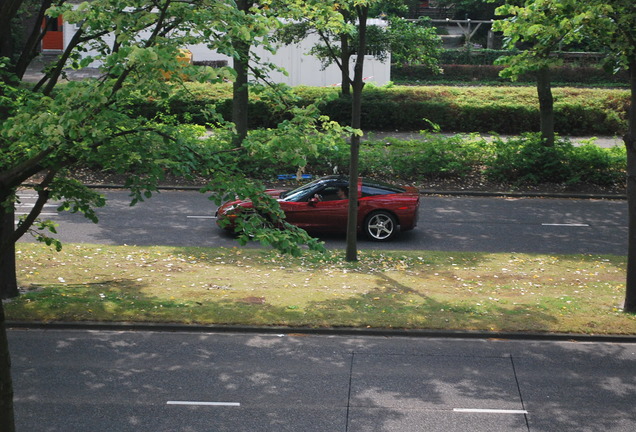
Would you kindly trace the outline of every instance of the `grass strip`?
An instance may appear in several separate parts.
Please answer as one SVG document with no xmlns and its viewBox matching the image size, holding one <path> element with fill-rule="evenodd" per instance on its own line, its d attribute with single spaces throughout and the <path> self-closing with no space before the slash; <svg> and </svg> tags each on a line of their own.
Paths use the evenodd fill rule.
<svg viewBox="0 0 636 432">
<path fill-rule="evenodd" d="M 325 254 L 308 254 L 297 259 L 268 250 L 240 248 L 201 248 L 145 247 L 66 244 L 60 254 L 43 245 L 22 243 L 17 246 L 19 282 L 25 293 L 5 305 L 8 319 L 16 321 L 73 321 L 146 322 L 265 326 L 350 327 L 579 333 L 586 334 L 636 334 L 636 315 L 623 313 L 621 307 L 624 296 L 626 257 L 620 256 L 576 255 L 543 255 L 508 253 L 468 253 L 417 251 L 361 251 L 359 263 L 347 263 L 340 252 Z"/>
</svg>

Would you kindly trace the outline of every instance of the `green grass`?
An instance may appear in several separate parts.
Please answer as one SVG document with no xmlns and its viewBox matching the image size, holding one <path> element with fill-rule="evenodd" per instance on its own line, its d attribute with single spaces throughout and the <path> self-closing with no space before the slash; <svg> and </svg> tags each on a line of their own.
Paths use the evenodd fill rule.
<svg viewBox="0 0 636 432">
<path fill-rule="evenodd" d="M 636 316 L 622 312 L 626 259 L 618 256 L 558 255 L 382 251 L 361 251 L 359 263 L 345 263 L 340 253 L 292 258 L 268 250 L 239 248 L 225 249 L 150 247 L 122 247 L 68 244 L 60 254 L 38 244 L 19 244 L 18 259 L 19 283 L 27 292 L 6 304 L 7 319 L 17 321 L 108 321 L 186 323 L 264 326 L 353 327 L 462 330 L 557 332 L 593 334 L 636 334 Z"/>
</svg>

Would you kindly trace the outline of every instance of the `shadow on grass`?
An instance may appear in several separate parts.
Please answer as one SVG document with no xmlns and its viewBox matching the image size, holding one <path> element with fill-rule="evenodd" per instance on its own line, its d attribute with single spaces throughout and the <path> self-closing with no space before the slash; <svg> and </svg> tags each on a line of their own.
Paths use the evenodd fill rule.
<svg viewBox="0 0 636 432">
<path fill-rule="evenodd" d="M 122 279 L 85 284 L 70 284 L 49 286 L 31 291 L 5 305 L 9 320 L 140 322 L 158 322 L 212 325 L 282 326 L 303 327 L 354 327 L 426 329 L 507 331 L 550 331 L 558 321 L 557 317 L 546 311 L 526 305 L 506 306 L 493 303 L 486 306 L 463 300 L 434 298 L 400 283 L 385 273 L 375 273 L 376 286 L 363 293 L 339 294 L 334 298 L 311 301 L 301 305 L 290 304 L 276 305 L 268 301 L 266 290 L 249 297 L 228 299 L 189 299 L 148 295 L 148 285 L 142 281 Z"/>
</svg>

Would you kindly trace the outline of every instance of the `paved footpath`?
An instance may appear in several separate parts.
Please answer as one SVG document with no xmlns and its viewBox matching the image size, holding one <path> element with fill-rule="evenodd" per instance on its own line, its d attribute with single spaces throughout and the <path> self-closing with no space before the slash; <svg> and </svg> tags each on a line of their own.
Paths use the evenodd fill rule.
<svg viewBox="0 0 636 432">
<path fill-rule="evenodd" d="M 412 431 L 475 432 L 523 431 L 528 432 L 633 432 L 636 428 L 636 344 L 627 341 L 593 342 L 343 335 L 133 331 L 13 329 L 9 333 L 14 369 L 16 418 L 18 431 L 41 432 L 223 432 L 270 432 L 408 432 Z"/>
<path fill-rule="evenodd" d="M 617 146 L 624 146 L 623 138 L 618 136 L 614 137 L 607 136 L 595 137 L 586 136 L 582 137 L 575 137 L 566 137 L 575 145 L 581 145 L 588 142 L 592 142 L 601 147 L 605 148 L 609 148 Z M 418 140 L 421 136 L 420 131 L 366 131 L 363 139 L 384 139 L 390 137 L 405 140 Z M 458 134 L 456 133 L 442 133 L 439 135 L 448 136 L 453 136 Z M 488 134 L 481 134 L 487 139 L 492 139 L 494 135 Z M 500 135 L 500 137 L 505 138 L 511 137 L 508 135 Z"/>
</svg>

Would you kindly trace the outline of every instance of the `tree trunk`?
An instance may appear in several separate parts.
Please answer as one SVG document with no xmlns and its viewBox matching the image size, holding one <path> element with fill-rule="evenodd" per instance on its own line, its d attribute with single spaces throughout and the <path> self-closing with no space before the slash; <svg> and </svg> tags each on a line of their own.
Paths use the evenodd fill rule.
<svg viewBox="0 0 636 432">
<path fill-rule="evenodd" d="M 349 184 L 349 197 L 348 220 L 346 240 L 346 261 L 350 262 L 357 261 L 357 246 L 358 188 L 359 156 L 360 136 L 355 135 L 351 137 L 350 161 Z M 359 42 L 356 61 L 354 69 L 352 109 L 352 115 L 351 126 L 356 129 L 360 129 L 361 125 L 362 103 L 362 92 L 364 85 L 363 77 L 364 55 L 366 48 L 366 27 L 368 11 L 368 6 L 366 7 L 358 7 L 359 29 Z"/>
<path fill-rule="evenodd" d="M 46 10 L 51 7 L 52 0 L 42 0 L 38 11 L 31 17 L 26 19 L 33 23 L 24 47 L 20 56 L 16 63 L 15 70 L 17 77 L 21 80 L 30 62 L 39 54 L 38 49 L 43 36 L 41 26 Z M 26 17 L 22 17 L 23 21 Z"/>
<path fill-rule="evenodd" d="M 0 2 L 0 57 L 5 57 L 14 58 L 13 35 L 14 28 L 12 25 L 13 19 L 16 15 L 19 8 L 22 3 L 22 0 L 4 0 Z"/>
<path fill-rule="evenodd" d="M 233 84 L 232 118 L 232 122 L 235 124 L 236 132 L 235 145 L 240 145 L 247 136 L 248 128 L 248 114 L 249 94 L 247 74 L 247 62 L 242 59 L 238 59 L 234 58 L 233 67 L 237 74 L 235 82 Z"/>
<path fill-rule="evenodd" d="M 351 55 L 349 44 L 349 35 L 340 35 L 341 55 L 340 53 L 341 69 L 341 94 L 344 96 L 351 96 L 351 81 L 349 67 Z"/>
<path fill-rule="evenodd" d="M 545 142 L 545 146 L 553 146 L 555 141 L 554 118 L 554 102 L 551 87 L 550 71 L 548 67 L 542 67 L 537 73 L 537 90 L 539 102 L 540 114 L 540 127 L 541 135 Z"/>
<path fill-rule="evenodd" d="M 354 262 L 358 260 L 357 253 L 357 228 L 358 206 L 358 174 L 359 170 L 358 165 L 359 156 L 360 136 L 354 134 L 351 138 L 349 177 L 349 194 L 348 217 L 348 222 L 346 236 L 346 261 L 350 262 Z M 354 91 L 353 113 L 357 111 L 355 104 L 356 96 Z"/>
<path fill-rule="evenodd" d="M 631 99 L 628 121 L 628 131 L 624 138 L 627 151 L 627 188 L 628 210 L 628 247 L 627 266 L 626 289 L 624 308 L 624 312 L 636 313 L 636 57 L 630 63 L 630 77 Z"/>
<path fill-rule="evenodd" d="M 6 330 L 5 318 L 3 305 L 0 299 L 0 431 L 5 432 L 15 432 L 14 412 L 13 403 L 13 387 L 11 375 L 11 364 L 8 341 Z"/>
<path fill-rule="evenodd" d="M 7 207 L 1 204 L 8 202 L 8 198 L 3 193 L 0 197 L 0 299 L 4 299 L 19 296 L 18 288 L 16 276 L 15 247 L 15 241 L 12 239 L 15 228 L 14 215 L 14 208 L 11 202 Z"/>
<path fill-rule="evenodd" d="M 241 40 L 236 40 L 231 43 L 238 54 L 233 61 L 233 67 L 236 72 L 236 78 L 233 84 L 232 119 L 236 129 L 235 146 L 239 147 L 248 134 L 248 114 L 249 94 L 248 81 L 249 59 L 250 44 Z M 247 14 L 252 3 L 247 0 L 237 0 L 237 8 Z"/>
<path fill-rule="evenodd" d="M 351 48 L 349 43 L 350 37 L 348 34 L 339 34 L 341 52 L 340 53 L 341 88 L 341 96 L 351 96 L 351 83 L 350 70 L 349 66 L 351 57 Z M 352 22 L 352 17 L 350 12 L 345 9 L 340 9 L 339 12 L 343 17 L 344 22 L 348 23 Z"/>
</svg>

